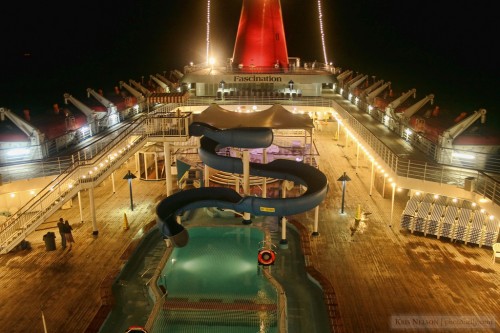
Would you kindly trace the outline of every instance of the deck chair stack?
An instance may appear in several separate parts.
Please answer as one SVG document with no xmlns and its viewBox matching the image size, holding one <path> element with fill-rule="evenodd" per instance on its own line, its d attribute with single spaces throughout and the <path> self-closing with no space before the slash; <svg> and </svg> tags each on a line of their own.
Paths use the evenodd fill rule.
<svg viewBox="0 0 500 333">
<path fill-rule="evenodd" d="M 473 215 L 473 210 L 462 206 L 459 210 L 454 229 L 452 236 L 450 238 L 453 240 L 466 241 L 466 237 L 467 237 Z"/>
<path fill-rule="evenodd" d="M 480 246 L 491 246 L 497 241 L 500 231 L 500 222 L 496 219 L 490 216 L 482 210 L 473 202 L 466 200 L 461 200 L 444 196 L 435 196 L 432 194 L 428 193 L 424 195 L 420 194 L 412 196 L 407 203 L 402 215 L 400 223 L 401 229 L 406 229 L 411 231 L 411 233 L 418 232 L 423 233 L 425 236 L 430 235 L 437 236 L 437 238 L 448 238 L 453 241 L 463 241 L 467 244 L 468 243 L 478 244 Z"/>
<path fill-rule="evenodd" d="M 411 232 L 420 232 L 424 233 L 429 216 L 434 203 L 423 200 L 421 203 L 414 219 L 414 223 L 411 227 Z"/>
<path fill-rule="evenodd" d="M 419 206 L 421 202 L 422 196 L 418 195 L 413 195 L 407 203 L 405 208 L 401 217 L 400 225 L 401 229 L 411 229 L 414 223 L 415 215 L 417 214 Z"/>
<path fill-rule="evenodd" d="M 451 239 L 458 216 L 458 212 L 459 210 L 458 205 L 451 200 L 447 200 L 443 218 L 439 226 L 437 235 L 438 239 L 442 237 Z"/>
<path fill-rule="evenodd" d="M 486 217 L 487 217 L 485 213 L 478 209 L 475 209 L 471 221 L 467 239 L 466 238 L 466 243 L 480 244 L 484 232 L 484 228 Z"/>
<path fill-rule="evenodd" d="M 484 227 L 481 241 L 479 245 L 482 246 L 493 246 L 493 244 L 497 241 L 499 233 L 500 226 L 500 222 L 497 219 L 493 218 L 486 218 L 486 222 Z"/>
<path fill-rule="evenodd" d="M 444 206 L 440 204 L 434 203 L 433 208 L 428 219 L 428 222 L 424 231 L 425 236 L 429 234 L 432 235 L 437 235 L 441 221 L 444 215 L 445 210 L 445 206 Z"/>
</svg>

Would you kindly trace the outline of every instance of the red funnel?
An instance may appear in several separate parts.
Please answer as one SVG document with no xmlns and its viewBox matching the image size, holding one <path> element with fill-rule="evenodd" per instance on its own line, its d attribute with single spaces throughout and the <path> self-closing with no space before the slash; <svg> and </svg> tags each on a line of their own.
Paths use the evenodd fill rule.
<svg viewBox="0 0 500 333">
<path fill-rule="evenodd" d="M 280 1 L 278 0 L 244 0 L 241 13 L 235 45 L 233 57 L 233 66 L 243 66 L 243 70 L 255 67 L 284 68 L 288 68 L 288 57 Z"/>
</svg>

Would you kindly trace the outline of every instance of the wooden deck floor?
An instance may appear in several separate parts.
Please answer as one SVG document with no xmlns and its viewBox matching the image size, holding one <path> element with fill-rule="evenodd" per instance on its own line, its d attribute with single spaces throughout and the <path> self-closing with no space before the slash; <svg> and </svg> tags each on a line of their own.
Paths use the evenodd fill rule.
<svg viewBox="0 0 500 333">
<path fill-rule="evenodd" d="M 383 199 L 378 190 L 368 195 L 370 171 L 366 161 L 360 160 L 357 175 L 355 171 L 355 149 L 339 146 L 332 136 L 323 132 L 316 135 L 318 149 L 322 157 L 320 168 L 327 174 L 330 184 L 329 196 L 320 208 L 319 237 L 309 236 L 313 230 L 314 210 L 292 217 L 302 225 L 311 246 L 305 250 L 306 260 L 333 285 L 341 318 L 338 329 L 344 332 L 388 332 L 392 331 L 417 332 L 443 332 L 438 329 L 401 330 L 401 326 L 391 326 L 391 320 L 402 319 L 406 316 L 487 316 L 494 319 L 496 327 L 491 329 L 449 330 L 459 332 L 500 332 L 500 262 L 492 264 L 491 249 L 465 245 L 411 234 L 398 228 L 398 221 L 405 204 L 404 199 L 396 198 L 393 223 L 389 223 L 391 202 L 390 198 Z M 42 309 L 49 333 L 92 332 L 89 325 L 109 299 L 111 282 L 123 265 L 133 246 L 143 235 L 143 228 L 154 219 L 154 206 L 166 190 L 163 182 L 133 181 L 134 212 L 130 211 L 129 185 L 119 177 L 134 165 L 130 164 L 117 171 L 116 193 L 112 194 L 112 186 L 110 180 L 95 189 L 99 236 L 92 236 L 88 194 L 82 194 L 85 222 L 81 224 L 77 199 L 71 208 L 58 212 L 45 223 L 42 229 L 28 237 L 33 249 L 0 256 L 0 285 L 2 297 L 0 304 L 0 327 L 11 332 L 43 332 Z M 71 250 L 62 250 L 55 224 L 60 215 L 73 223 L 76 243 Z M 350 227 L 358 204 L 371 213 L 366 230 L 351 235 Z M 345 215 L 339 214 L 341 203 L 341 187 L 337 180 L 344 171 L 352 179 L 346 186 Z M 57 251 L 46 251 L 42 238 L 48 230 L 56 233 Z M 126 213 L 130 230 L 123 229 L 124 213 Z"/>
</svg>

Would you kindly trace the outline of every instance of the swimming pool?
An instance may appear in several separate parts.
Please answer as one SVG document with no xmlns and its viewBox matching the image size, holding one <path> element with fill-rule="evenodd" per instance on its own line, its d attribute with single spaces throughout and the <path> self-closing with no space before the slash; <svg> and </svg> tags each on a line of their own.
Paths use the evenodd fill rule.
<svg viewBox="0 0 500 333">
<path fill-rule="evenodd" d="M 264 238 L 264 231 L 253 227 L 227 227 L 221 226 L 207 227 L 189 227 L 190 241 L 186 247 L 174 249 L 157 282 L 158 286 L 167 292 L 162 309 L 158 314 L 153 324 L 152 333 L 202 332 L 207 333 L 216 332 L 223 333 L 227 332 L 272 333 L 277 332 L 278 311 L 278 293 L 272 284 L 262 273 L 262 267 L 257 264 L 257 254 Z"/>
</svg>

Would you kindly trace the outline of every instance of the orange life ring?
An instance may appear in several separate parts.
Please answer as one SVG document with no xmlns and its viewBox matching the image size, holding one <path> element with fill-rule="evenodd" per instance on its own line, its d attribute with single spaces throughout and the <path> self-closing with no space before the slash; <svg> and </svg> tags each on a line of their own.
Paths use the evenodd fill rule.
<svg viewBox="0 0 500 333">
<path fill-rule="evenodd" d="M 263 249 L 259 251 L 258 256 L 258 261 L 260 265 L 268 266 L 274 264 L 275 259 L 276 255 L 274 251 L 267 249 Z"/>
</svg>

